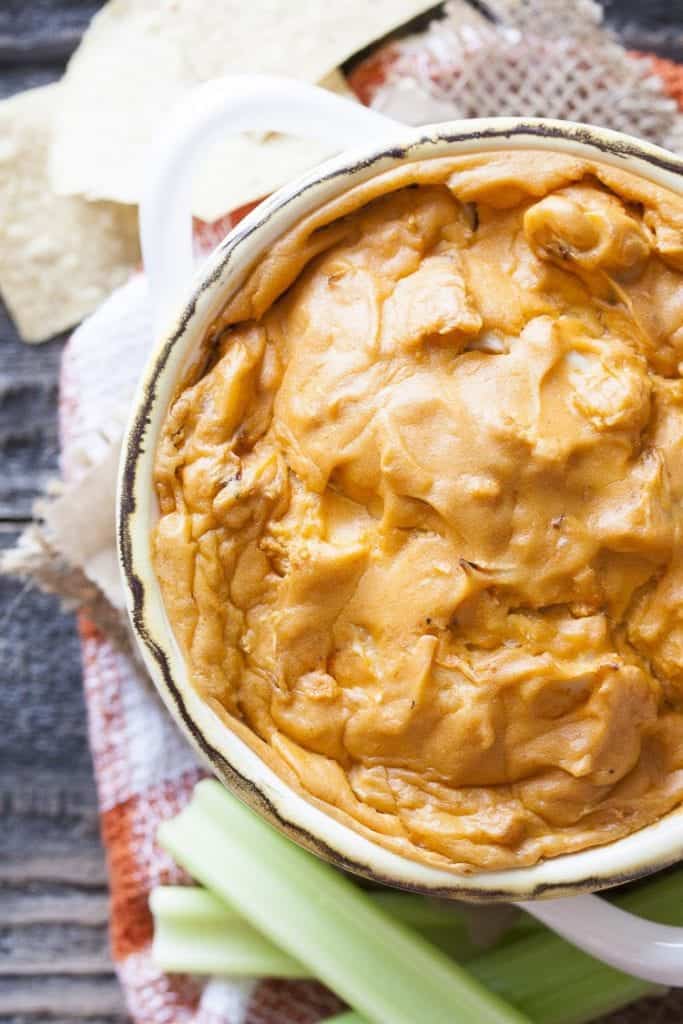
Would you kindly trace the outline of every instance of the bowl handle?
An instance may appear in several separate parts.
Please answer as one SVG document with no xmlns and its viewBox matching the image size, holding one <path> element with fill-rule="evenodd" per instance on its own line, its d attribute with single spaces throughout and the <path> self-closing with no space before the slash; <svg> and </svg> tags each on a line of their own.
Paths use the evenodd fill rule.
<svg viewBox="0 0 683 1024">
<path fill-rule="evenodd" d="M 248 131 L 274 131 L 329 141 L 340 149 L 395 138 L 402 126 L 362 105 L 343 98 L 327 90 L 288 78 L 262 75 L 235 75 L 213 80 L 198 86 L 177 107 L 152 145 L 149 155 L 149 170 L 140 207 L 140 235 L 144 266 L 149 283 L 157 332 L 164 327 L 182 297 L 186 295 L 193 271 L 191 200 L 192 182 L 196 167 L 211 145 L 227 134 Z"/>
<path fill-rule="evenodd" d="M 583 895 L 574 897 L 526 902 L 518 905 L 577 947 L 625 973 L 662 985 L 683 987 L 683 928 L 656 924 L 621 909 L 594 895 Z"/>
</svg>

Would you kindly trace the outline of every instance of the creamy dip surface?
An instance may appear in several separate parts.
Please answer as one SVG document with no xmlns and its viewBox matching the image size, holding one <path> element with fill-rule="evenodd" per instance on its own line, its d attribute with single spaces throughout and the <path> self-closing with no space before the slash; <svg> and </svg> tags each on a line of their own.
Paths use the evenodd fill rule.
<svg viewBox="0 0 683 1024">
<path fill-rule="evenodd" d="M 160 517 L 153 539 L 155 565 L 166 609 L 194 685 L 206 701 L 286 780 L 327 812 L 396 852 L 461 872 L 513 867 L 615 840 L 659 818 L 683 800 L 683 200 L 622 171 L 564 156 L 534 152 L 432 160 L 402 166 L 350 191 L 304 220 L 269 251 L 208 332 L 200 362 L 180 386 L 168 411 L 155 460 Z"/>
</svg>

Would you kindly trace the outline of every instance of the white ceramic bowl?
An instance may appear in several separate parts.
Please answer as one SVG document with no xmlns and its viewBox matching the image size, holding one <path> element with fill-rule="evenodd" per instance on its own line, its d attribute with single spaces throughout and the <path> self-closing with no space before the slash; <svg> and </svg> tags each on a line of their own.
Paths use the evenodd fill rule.
<svg viewBox="0 0 683 1024">
<path fill-rule="evenodd" d="M 333 819 L 278 777 L 197 695 L 167 619 L 151 560 L 150 538 L 158 513 L 152 478 L 157 438 L 178 378 L 195 357 L 207 325 L 244 281 L 247 272 L 275 240 L 307 214 L 352 187 L 400 163 L 454 155 L 519 149 L 566 153 L 620 167 L 683 194 L 683 161 L 662 149 L 613 132 L 566 122 L 532 119 L 490 119 L 453 122 L 418 129 L 408 128 L 324 91 L 287 80 L 243 76 L 204 85 L 178 113 L 156 147 L 148 192 L 140 216 L 145 264 L 156 305 L 160 339 L 141 381 L 123 452 L 118 513 L 120 557 L 132 624 L 149 672 L 169 710 L 216 775 L 246 803 L 297 842 L 339 866 L 373 880 L 426 893 L 476 900 L 531 900 L 591 892 L 647 874 L 681 859 L 683 848 L 683 812 L 676 810 L 652 825 L 612 844 L 554 858 L 530 867 L 461 876 L 396 855 Z M 189 196 L 193 164 L 214 138 L 227 129 L 277 130 L 326 137 L 354 147 L 277 192 L 243 220 L 193 274 Z M 571 939 L 619 967 L 668 984 L 683 984 L 683 931 L 646 924 L 588 895 L 525 906 Z"/>
</svg>

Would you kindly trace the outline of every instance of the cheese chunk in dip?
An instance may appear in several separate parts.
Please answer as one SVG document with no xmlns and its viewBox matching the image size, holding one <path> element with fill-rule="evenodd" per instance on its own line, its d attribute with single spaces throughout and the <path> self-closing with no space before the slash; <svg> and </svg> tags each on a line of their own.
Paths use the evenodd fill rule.
<svg viewBox="0 0 683 1024">
<path fill-rule="evenodd" d="M 502 153 L 412 163 L 375 177 L 308 216 L 271 248 L 211 326 L 196 368 L 180 383 L 167 415 L 155 458 L 160 517 L 153 539 L 155 566 L 168 616 L 197 692 L 283 778 L 326 812 L 393 851 L 459 872 L 517 867 L 620 838 L 667 814 L 683 796 L 683 200 L 628 173 L 558 154 Z"/>
</svg>

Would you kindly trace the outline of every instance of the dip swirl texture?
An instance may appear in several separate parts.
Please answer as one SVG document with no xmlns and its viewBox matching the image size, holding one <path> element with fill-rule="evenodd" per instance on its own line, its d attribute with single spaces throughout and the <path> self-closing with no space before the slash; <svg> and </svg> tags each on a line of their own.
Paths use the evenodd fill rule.
<svg viewBox="0 0 683 1024">
<path fill-rule="evenodd" d="M 155 566 L 167 612 L 198 692 L 283 777 L 329 813 L 398 853 L 459 871 L 514 867 L 617 839 L 659 818 L 683 800 L 683 200 L 623 172 L 559 154 L 503 153 L 411 164 L 372 179 L 307 218 L 272 248 L 209 330 L 201 364 L 182 382 L 167 414 L 155 462 L 161 516 L 154 537 Z"/>
</svg>

